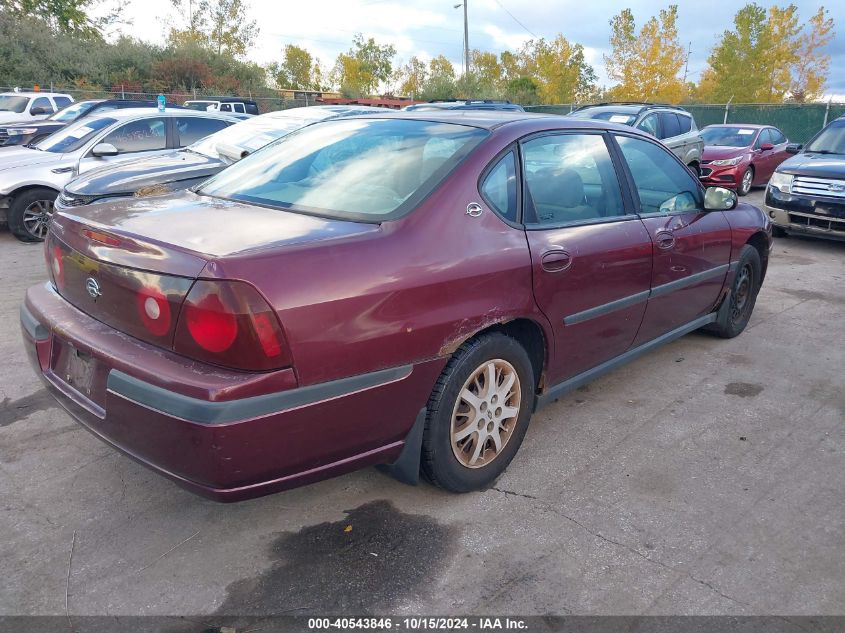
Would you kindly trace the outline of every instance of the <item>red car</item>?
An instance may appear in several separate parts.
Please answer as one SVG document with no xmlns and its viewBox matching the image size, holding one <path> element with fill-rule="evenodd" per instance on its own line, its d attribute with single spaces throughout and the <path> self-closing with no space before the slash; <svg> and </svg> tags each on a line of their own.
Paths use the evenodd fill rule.
<svg viewBox="0 0 845 633">
<path fill-rule="evenodd" d="M 701 163 L 701 182 L 707 186 L 719 186 L 735 189 L 740 196 L 746 196 L 754 185 L 764 186 L 779 165 L 791 155 L 786 150 L 789 141 L 778 128 L 762 125 L 728 124 L 707 126 L 700 132 L 705 145 Z"/>
<path fill-rule="evenodd" d="M 45 246 L 50 282 L 29 288 L 21 312 L 22 333 L 34 367 L 59 402 L 89 430 L 135 459 L 196 492 L 220 500 L 242 499 L 308 483 L 374 464 L 384 464 L 401 480 L 416 482 L 421 470 L 434 483 L 457 492 L 487 487 L 515 456 L 535 409 L 654 347 L 705 326 L 723 337 L 737 336 L 747 324 L 766 270 L 771 241 L 770 222 L 756 207 L 738 204 L 733 191 L 703 187 L 671 152 L 643 132 L 606 122 L 499 112 L 422 112 L 357 117 L 312 125 L 224 170 L 196 190 L 57 211 Z"/>
</svg>

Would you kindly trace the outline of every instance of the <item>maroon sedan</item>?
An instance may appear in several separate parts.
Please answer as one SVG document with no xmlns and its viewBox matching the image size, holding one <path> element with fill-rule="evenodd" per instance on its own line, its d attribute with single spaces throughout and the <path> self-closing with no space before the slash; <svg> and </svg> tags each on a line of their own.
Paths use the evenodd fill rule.
<svg viewBox="0 0 845 633">
<path fill-rule="evenodd" d="M 771 242 L 770 222 L 755 206 L 739 205 L 732 190 L 703 187 L 671 152 L 643 132 L 606 122 L 497 112 L 438 113 L 428 112 L 350 118 L 312 125 L 230 167 L 194 191 L 62 210 L 55 215 L 46 245 L 50 282 L 30 288 L 21 311 L 22 331 L 34 367 L 61 404 L 90 431 L 137 460 L 194 491 L 219 500 L 239 500 L 307 483 L 379 463 L 403 480 L 415 483 L 420 473 L 448 490 L 465 491 L 487 487 L 516 455 L 534 410 L 621 364 L 696 329 L 707 328 L 724 337 L 737 336 L 747 324 L 765 273 Z"/>
<path fill-rule="evenodd" d="M 728 125 L 708 125 L 700 132 L 705 145 L 701 163 L 701 181 L 707 186 L 719 186 L 735 189 L 740 196 L 747 195 L 753 185 L 765 186 L 779 164 L 791 156 L 786 150 L 788 141 L 784 134 L 775 127 L 757 125 L 732 124 Z"/>
</svg>

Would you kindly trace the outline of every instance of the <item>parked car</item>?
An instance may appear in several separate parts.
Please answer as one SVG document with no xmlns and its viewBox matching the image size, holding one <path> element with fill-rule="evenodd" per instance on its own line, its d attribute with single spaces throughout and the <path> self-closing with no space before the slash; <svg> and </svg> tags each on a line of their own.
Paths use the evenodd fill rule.
<svg viewBox="0 0 845 633">
<path fill-rule="evenodd" d="M 236 97 L 215 97 L 211 98 L 198 100 L 189 100 L 184 102 L 184 107 L 201 111 L 211 111 L 243 114 L 252 115 L 258 115 L 259 111 L 257 103 L 253 100 Z"/>
<path fill-rule="evenodd" d="M 845 116 L 831 122 L 805 145 L 793 144 L 787 146 L 786 151 L 795 155 L 781 163 L 769 180 L 765 200 L 766 209 L 774 225 L 775 236 L 783 236 L 794 233 L 845 241 Z"/>
<path fill-rule="evenodd" d="M 213 134 L 183 149 L 108 166 L 88 172 L 69 182 L 62 190 L 55 203 L 55 209 L 76 207 L 113 198 L 158 194 L 184 189 L 198 184 L 240 159 L 271 142 L 307 125 L 326 119 L 380 111 L 379 109 L 365 106 L 314 106 L 306 108 L 296 108 L 264 114 L 238 123 Z"/>
<path fill-rule="evenodd" d="M 480 111 L 453 113 L 392 113 L 325 121 L 307 127 L 225 169 L 198 188 L 164 196 L 106 203 L 54 215 L 46 246 L 50 283 L 29 288 L 20 314 L 25 346 L 37 374 L 72 415 L 102 439 L 193 491 L 221 500 L 238 500 L 308 483 L 374 464 L 385 464 L 401 480 L 416 482 L 421 471 L 436 484 L 452 491 L 483 489 L 500 475 L 519 449 L 534 409 L 662 344 L 705 326 L 724 338 L 738 335 L 748 323 L 765 272 L 771 243 L 770 224 L 759 208 L 738 203 L 735 191 L 704 187 L 666 147 L 640 131 L 599 121 Z"/>
<path fill-rule="evenodd" d="M 702 129 L 701 134 L 705 144 L 702 160 L 701 179 L 706 186 L 721 186 L 735 189 L 740 196 L 747 195 L 753 186 L 766 184 L 774 171 L 789 155 L 786 151 L 788 140 L 780 130 L 771 126 L 747 124 L 727 124 L 725 125 L 709 125 Z"/>
<path fill-rule="evenodd" d="M 23 122 L 31 122 L 43 119 L 73 102 L 73 98 L 69 95 L 61 93 L 29 92 L 9 92 L 0 94 L 0 124 Z"/>
<path fill-rule="evenodd" d="M 109 100 L 90 100 L 75 102 L 65 107 L 44 119 L 38 121 L 26 123 L 15 123 L 0 127 L 0 147 L 31 144 L 39 141 L 84 116 L 116 109 L 147 107 L 157 107 L 157 103 L 153 101 L 139 101 L 111 99 Z M 168 108 L 181 107 L 171 104 L 167 104 Z"/>
<path fill-rule="evenodd" d="M 627 125 L 643 131 L 659 139 L 677 155 L 698 176 L 701 172 L 701 161 L 704 145 L 692 114 L 680 107 L 663 104 L 618 102 L 582 106 L 569 114 L 574 117 L 600 120 Z"/>
<path fill-rule="evenodd" d="M 424 103 L 419 103 L 406 106 L 401 109 L 406 111 L 443 110 L 498 110 L 507 111 L 524 112 L 524 108 L 521 105 L 512 103 L 506 100 L 437 100 Z"/>
<path fill-rule="evenodd" d="M 210 112 L 204 113 L 181 110 L 158 111 L 149 107 L 111 111 L 78 120 L 35 145 L 7 148 L 0 152 L 0 220 L 6 220 L 12 233 L 21 241 L 41 241 L 46 234 L 55 199 L 63 186 L 77 175 L 99 167 L 144 155 L 167 152 L 190 144 L 235 122 L 230 116 Z"/>
</svg>

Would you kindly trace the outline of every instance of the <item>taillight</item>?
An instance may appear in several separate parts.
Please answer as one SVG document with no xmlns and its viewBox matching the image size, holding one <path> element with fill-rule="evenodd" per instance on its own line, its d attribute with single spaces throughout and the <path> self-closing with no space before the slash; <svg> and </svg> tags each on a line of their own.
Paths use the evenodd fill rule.
<svg viewBox="0 0 845 633">
<path fill-rule="evenodd" d="M 255 288 L 244 282 L 199 280 L 192 287 L 182 306 L 175 333 L 173 348 L 175 352 L 203 361 L 236 369 L 253 370 L 264 370 L 281 368 L 290 364 L 282 330 L 276 314 Z"/>
<path fill-rule="evenodd" d="M 136 305 L 139 316 L 146 329 L 155 336 L 164 336 L 170 329 L 172 319 L 170 305 L 167 298 L 161 290 L 151 287 L 143 287 L 136 293 Z"/>
<path fill-rule="evenodd" d="M 45 253 L 48 267 L 50 275 L 56 288 L 60 290 L 64 287 L 64 264 L 63 253 L 61 249 L 58 245 L 54 244 L 49 246 Z"/>
</svg>

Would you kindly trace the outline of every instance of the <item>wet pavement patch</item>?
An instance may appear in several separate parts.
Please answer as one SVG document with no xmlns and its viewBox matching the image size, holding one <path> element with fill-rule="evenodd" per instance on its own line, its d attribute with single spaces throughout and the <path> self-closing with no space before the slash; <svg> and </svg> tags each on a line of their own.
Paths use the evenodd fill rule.
<svg viewBox="0 0 845 633">
<path fill-rule="evenodd" d="M 47 410 L 58 406 L 56 400 L 51 396 L 47 390 L 42 389 L 34 393 L 15 400 L 11 400 L 5 397 L 0 404 L 0 427 L 8 426 L 27 417 L 36 412 Z"/>
<path fill-rule="evenodd" d="M 255 577 L 235 581 L 227 587 L 227 597 L 218 610 L 217 614 L 260 615 L 352 614 L 383 613 L 405 600 L 423 598 L 453 553 L 458 534 L 455 528 L 441 525 L 430 517 L 403 513 L 386 501 L 374 501 L 347 512 L 347 517 L 339 521 L 306 527 L 295 533 L 283 533 L 271 544 L 270 555 L 274 560 L 270 569 Z"/>
<path fill-rule="evenodd" d="M 746 397 L 753 397 L 758 395 L 765 389 L 762 385 L 740 382 L 726 384 L 724 394 L 733 395 L 745 398 Z"/>
</svg>

